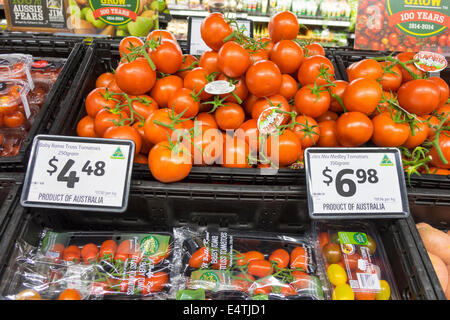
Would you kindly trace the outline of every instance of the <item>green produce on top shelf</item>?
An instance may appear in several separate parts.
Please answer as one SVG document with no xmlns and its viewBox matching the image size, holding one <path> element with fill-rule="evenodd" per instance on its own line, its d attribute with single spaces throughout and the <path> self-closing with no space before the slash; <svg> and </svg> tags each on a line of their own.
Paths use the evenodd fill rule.
<svg viewBox="0 0 450 320">
<path fill-rule="evenodd" d="M 151 18 L 141 16 L 137 17 L 137 18 L 135 22 L 132 21 L 127 24 L 129 33 L 133 36 L 143 37 L 147 35 L 151 30 L 152 29 L 154 24 L 154 20 Z"/>
</svg>

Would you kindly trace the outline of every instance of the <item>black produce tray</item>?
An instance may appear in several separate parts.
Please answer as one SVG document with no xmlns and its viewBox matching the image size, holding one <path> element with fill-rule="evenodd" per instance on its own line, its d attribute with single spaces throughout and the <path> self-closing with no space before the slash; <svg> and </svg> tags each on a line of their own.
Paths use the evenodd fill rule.
<svg viewBox="0 0 450 320">
<path fill-rule="evenodd" d="M 283 232 L 301 235 L 312 227 L 307 209 L 306 188 L 301 186 L 264 186 L 181 183 L 166 184 L 150 181 L 134 180 L 131 185 L 129 207 L 123 214 L 102 212 L 64 211 L 48 209 L 24 208 L 17 204 L 21 193 L 16 193 L 13 200 L 14 206 L 10 211 L 11 219 L 0 242 L 0 281 L 5 281 L 4 277 L 14 250 L 14 245 L 18 239 L 23 239 L 32 245 L 38 245 L 40 233 L 45 228 L 50 228 L 56 231 L 120 231 L 171 232 L 173 227 L 184 226 L 205 226 L 226 230 Z M 437 294 L 422 259 L 420 249 L 415 245 L 418 241 L 408 226 L 409 219 L 381 219 L 373 220 L 380 235 L 392 269 L 402 299 L 433 300 L 440 298 Z"/>
<path fill-rule="evenodd" d="M 427 223 L 436 228 L 447 232 L 450 228 L 450 193 L 446 190 L 436 190 L 418 189 L 409 191 L 410 204 L 409 202 L 410 211 L 413 218 L 413 220 L 408 220 L 408 225 L 416 241 L 416 245 L 419 250 L 423 263 L 429 271 L 429 277 L 432 282 L 436 292 L 436 296 L 440 299 L 446 299 L 444 292 L 445 288 L 442 288 L 433 267 L 417 229 L 415 225 L 416 223 L 423 222 Z"/>
<path fill-rule="evenodd" d="M 37 57 L 51 57 L 66 58 L 67 60 L 62 70 L 47 96 L 45 101 L 35 119 L 26 137 L 22 143 L 19 152 L 16 156 L 8 157 L 0 157 L 0 169 L 3 171 L 23 171 L 26 167 L 28 160 L 28 156 L 34 136 L 38 134 L 47 133 L 55 118 L 55 114 L 60 107 L 60 103 L 64 97 L 68 92 L 68 88 L 71 86 L 73 78 L 84 54 L 85 46 L 80 39 L 73 38 L 41 37 L 22 35 L 0 35 L 0 54 L 13 53 L 21 53 L 30 54 Z"/>
</svg>

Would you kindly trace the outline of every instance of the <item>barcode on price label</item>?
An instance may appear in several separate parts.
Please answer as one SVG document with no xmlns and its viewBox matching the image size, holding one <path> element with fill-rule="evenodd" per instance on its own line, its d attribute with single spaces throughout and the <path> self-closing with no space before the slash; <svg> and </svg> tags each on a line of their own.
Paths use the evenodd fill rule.
<svg viewBox="0 0 450 320">
<path fill-rule="evenodd" d="M 356 275 L 358 279 L 359 288 L 362 289 L 372 290 L 379 291 L 381 290 L 379 278 L 378 278 L 377 274 L 361 273 L 356 273 Z"/>
</svg>

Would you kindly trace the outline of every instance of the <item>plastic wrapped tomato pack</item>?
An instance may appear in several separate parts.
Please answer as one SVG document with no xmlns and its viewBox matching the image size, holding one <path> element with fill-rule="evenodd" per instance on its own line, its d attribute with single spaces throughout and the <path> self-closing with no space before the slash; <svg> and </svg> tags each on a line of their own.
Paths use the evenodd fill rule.
<svg viewBox="0 0 450 320">
<path fill-rule="evenodd" d="M 0 54 L 0 78 L 4 79 L 17 80 L 21 80 L 27 82 L 30 90 L 34 90 L 34 86 L 33 79 L 31 75 L 31 67 L 33 63 L 33 59 L 32 55 L 26 54 Z"/>
<path fill-rule="evenodd" d="M 41 82 L 48 83 L 51 87 L 58 77 L 60 72 L 61 72 L 66 60 L 65 58 L 60 58 L 38 57 L 34 57 L 33 62 L 31 66 L 31 76 L 35 84 Z"/>
<path fill-rule="evenodd" d="M 39 110 L 39 106 L 35 104 L 30 103 L 29 98 L 30 89 L 27 83 L 21 80 L 1 79 L 0 77 L 0 156 L 13 156 L 17 154 L 20 148 L 21 143 L 25 138 Z"/>
<path fill-rule="evenodd" d="M 343 224 L 335 223 L 315 222 L 313 228 L 316 234 L 316 243 L 317 257 L 321 260 L 319 264 L 326 275 L 332 289 L 331 299 L 336 300 L 380 300 L 399 299 L 398 294 L 387 257 L 376 230 L 371 223 L 355 222 Z"/>
<path fill-rule="evenodd" d="M 307 235 L 303 237 L 268 233 L 241 232 L 229 230 L 225 232 L 211 229 L 204 229 L 194 230 L 187 228 L 174 228 L 175 244 L 175 266 L 171 294 L 172 298 L 181 300 L 196 299 L 306 299 L 324 299 L 323 277 L 318 270 L 311 240 Z"/>
<path fill-rule="evenodd" d="M 67 294 L 72 298 L 87 299 L 167 299 L 172 265 L 171 249 L 173 246 L 171 233 L 121 233 L 99 232 L 74 232 L 60 233 L 44 230 L 38 247 L 32 247 L 23 241 L 16 243 L 16 254 L 14 258 L 14 262 L 9 271 L 8 283 L 3 283 L 3 295 L 10 299 L 22 299 L 31 295 L 43 299 L 65 299 Z"/>
</svg>

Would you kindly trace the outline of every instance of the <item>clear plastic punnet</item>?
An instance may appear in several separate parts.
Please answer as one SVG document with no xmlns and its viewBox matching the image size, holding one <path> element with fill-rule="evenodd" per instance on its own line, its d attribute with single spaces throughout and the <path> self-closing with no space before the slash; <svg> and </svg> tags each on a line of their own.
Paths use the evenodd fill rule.
<svg viewBox="0 0 450 320">
<path fill-rule="evenodd" d="M 33 63 L 33 59 L 32 55 L 26 54 L 0 54 L 0 78 L 9 79 L 22 80 L 28 83 L 30 89 L 33 90 L 34 86 L 33 79 L 31 75 L 31 67 Z"/>
<path fill-rule="evenodd" d="M 318 300 L 324 299 L 324 292 L 328 288 L 323 288 L 324 278 L 320 273 L 317 267 L 312 240 L 308 235 L 303 236 L 271 233 L 242 231 L 204 229 L 174 228 L 174 235 L 175 239 L 174 258 L 175 264 L 170 294 L 171 298 L 182 300 L 200 300 L 204 299 L 233 300 L 289 300 L 293 299 Z"/>
<path fill-rule="evenodd" d="M 34 57 L 34 60 L 31 66 L 31 75 L 34 83 L 45 82 L 51 86 L 57 79 L 67 59 L 64 58 Z"/>
<path fill-rule="evenodd" d="M 14 255 L 8 271 L 8 282 L 0 284 L 2 295 L 8 299 L 28 299 L 63 300 L 67 298 L 85 300 L 116 299 L 167 299 L 170 283 L 170 275 L 173 263 L 171 251 L 173 238 L 170 233 L 93 232 L 71 232 L 59 233 L 44 229 L 38 246 L 34 247 L 22 240 L 17 241 Z"/>
<path fill-rule="evenodd" d="M 322 272 L 327 275 L 327 280 L 332 289 L 328 299 L 337 300 L 382 300 L 399 299 L 398 291 L 393 280 L 392 272 L 383 246 L 376 229 L 373 225 L 367 222 L 354 222 L 347 221 L 346 223 L 332 222 L 314 222 L 313 229 L 316 236 L 315 245 Z"/>
</svg>

